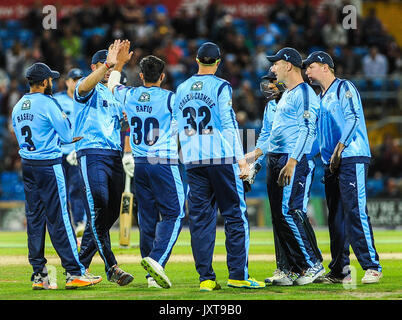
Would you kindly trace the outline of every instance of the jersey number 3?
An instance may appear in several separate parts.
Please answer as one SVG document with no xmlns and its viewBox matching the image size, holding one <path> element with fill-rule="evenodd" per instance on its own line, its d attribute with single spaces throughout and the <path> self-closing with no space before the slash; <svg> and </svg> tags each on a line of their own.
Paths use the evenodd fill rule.
<svg viewBox="0 0 402 320">
<path fill-rule="evenodd" d="M 36 149 L 36 148 L 32 140 L 32 132 L 30 127 L 29 126 L 25 126 L 21 128 L 21 135 L 24 136 L 25 136 L 25 141 L 28 146 L 28 151 L 35 151 Z"/>
</svg>

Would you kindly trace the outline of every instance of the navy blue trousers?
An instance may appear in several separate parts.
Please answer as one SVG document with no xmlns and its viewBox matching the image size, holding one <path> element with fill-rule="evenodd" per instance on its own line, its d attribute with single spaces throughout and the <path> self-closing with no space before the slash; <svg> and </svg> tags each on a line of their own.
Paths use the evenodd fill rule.
<svg viewBox="0 0 402 320">
<path fill-rule="evenodd" d="M 80 251 L 79 254 L 80 260 L 85 267 L 88 268 L 94 255 L 98 251 L 105 264 L 105 271 L 109 278 L 109 269 L 117 263 L 111 248 L 110 235 L 109 233 L 110 229 L 119 217 L 121 199 L 123 190 L 124 172 L 120 154 L 116 152 L 112 154 L 87 154 L 79 157 L 79 162 L 84 183 L 86 190 L 86 199 L 85 204 L 89 213 L 88 222 L 82 238 Z"/>
<path fill-rule="evenodd" d="M 135 190 L 138 203 L 138 222 L 140 234 L 140 251 L 142 257 L 150 257 L 164 267 L 169 259 L 173 247 L 176 242 L 182 227 L 182 220 L 185 216 L 185 194 L 181 177 L 178 165 L 140 163 L 136 163 L 134 172 Z"/>
<path fill-rule="evenodd" d="M 276 225 L 273 223 L 273 230 L 275 251 L 277 268 L 285 272 L 291 269 L 291 267 L 286 256 L 286 253 L 283 248 L 280 242 Z M 315 163 L 313 159 L 308 160 L 309 172 L 306 179 L 305 192 L 304 191 L 303 208 L 304 218 L 307 219 L 305 223 L 309 223 L 307 215 L 307 208 L 310 197 L 310 193 L 315 169 Z M 310 240 L 310 244 L 312 247 L 316 244 L 316 238 L 313 244 Z M 315 234 L 311 236 L 315 238 Z M 319 250 L 318 246 L 315 250 Z M 306 233 L 310 231 L 305 230 Z"/>
<path fill-rule="evenodd" d="M 378 254 L 375 247 L 371 223 L 367 211 L 366 203 L 367 199 L 366 184 L 368 167 L 368 163 L 346 163 L 343 159 L 337 173 L 332 174 L 327 166 L 325 170 L 325 190 L 328 209 L 328 224 L 330 236 L 330 245 L 332 260 L 329 267 L 334 275 L 339 276 L 343 275 L 348 272 L 344 268 L 350 264 L 349 253 L 350 244 L 360 264 L 364 270 L 371 269 L 381 271 Z"/>
<path fill-rule="evenodd" d="M 287 162 L 288 158 L 288 154 L 279 154 L 269 153 L 267 161 L 267 189 L 270 203 L 272 220 L 273 226 L 278 239 L 276 247 L 281 246 L 286 257 L 278 257 L 283 261 L 287 260 L 290 271 L 294 271 L 299 273 L 308 268 L 313 266 L 318 260 L 314 252 L 308 236 L 303 226 L 303 219 L 307 219 L 305 210 L 306 206 L 306 202 L 305 198 L 309 195 L 306 191 L 306 183 L 309 182 L 307 178 L 311 170 L 309 166 L 305 155 L 296 166 L 289 186 L 284 187 L 280 187 L 277 182 L 281 170 Z"/>
<path fill-rule="evenodd" d="M 22 170 L 25 196 L 28 242 L 28 248 L 29 252 L 28 257 L 34 273 L 41 272 L 47 261 L 44 255 L 46 228 L 48 230 L 52 244 L 61 260 L 62 267 L 72 275 L 81 275 L 85 273 L 85 269 L 79 259 L 76 239 L 67 207 L 67 191 L 64 171 L 60 159 L 51 161 L 39 160 L 22 161 Z"/>
<path fill-rule="evenodd" d="M 213 253 L 215 244 L 217 208 L 224 219 L 224 226 L 226 239 L 227 263 L 230 279 L 239 280 L 249 279 L 248 268 L 249 234 L 249 225 L 243 183 L 239 176 L 240 170 L 238 164 L 222 164 L 191 168 L 186 170 L 189 188 L 188 198 L 189 214 L 189 224 L 191 236 L 191 243 L 196 269 L 200 276 L 200 282 L 210 279 L 215 280 L 216 276 L 212 267 Z"/>
<path fill-rule="evenodd" d="M 85 198 L 85 187 L 82 183 L 81 175 L 79 166 L 74 166 L 69 164 L 66 159 L 67 155 L 63 155 L 63 161 L 62 163 L 64 168 L 66 179 L 67 189 L 67 193 L 69 206 L 72 216 L 74 225 L 77 226 L 78 223 L 82 222 L 86 222 L 87 218 L 87 214 L 86 209 L 84 204 Z"/>
</svg>

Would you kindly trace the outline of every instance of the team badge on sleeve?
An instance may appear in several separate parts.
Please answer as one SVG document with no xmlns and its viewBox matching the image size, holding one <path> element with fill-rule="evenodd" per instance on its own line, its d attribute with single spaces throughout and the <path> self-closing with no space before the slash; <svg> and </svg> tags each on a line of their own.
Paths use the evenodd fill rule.
<svg viewBox="0 0 402 320">
<path fill-rule="evenodd" d="M 345 93 L 346 98 L 352 98 L 353 96 L 352 92 L 349 90 Z"/>
</svg>

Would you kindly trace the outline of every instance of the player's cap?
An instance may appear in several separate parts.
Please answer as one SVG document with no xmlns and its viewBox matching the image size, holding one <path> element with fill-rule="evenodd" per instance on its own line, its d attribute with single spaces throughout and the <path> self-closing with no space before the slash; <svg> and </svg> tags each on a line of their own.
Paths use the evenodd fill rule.
<svg viewBox="0 0 402 320">
<path fill-rule="evenodd" d="M 71 79 L 69 78 L 73 79 L 82 78 L 84 76 L 82 70 L 77 68 L 74 68 L 70 70 L 67 74 L 66 79 Z"/>
<path fill-rule="evenodd" d="M 303 61 L 303 68 L 305 68 L 311 64 L 315 62 L 326 64 L 331 68 L 334 68 L 334 63 L 332 57 L 327 53 L 323 51 L 315 51 L 308 56 L 306 60 Z"/>
<path fill-rule="evenodd" d="M 106 60 L 108 52 L 108 50 L 104 49 L 96 52 L 92 57 L 91 64 L 95 64 L 99 62 L 104 63 Z"/>
<path fill-rule="evenodd" d="M 276 80 L 277 78 L 275 74 L 276 73 L 273 73 L 270 69 L 267 74 L 260 78 L 263 80 Z"/>
<path fill-rule="evenodd" d="M 267 56 L 267 59 L 271 62 L 275 62 L 281 60 L 283 60 L 289 62 L 293 65 L 299 68 L 303 67 L 302 66 L 302 58 L 300 54 L 296 49 L 288 47 L 285 47 L 278 51 L 275 55 L 269 56 Z"/>
<path fill-rule="evenodd" d="M 31 81 L 41 81 L 50 78 L 56 79 L 60 77 L 60 73 L 56 71 L 50 69 L 46 64 L 38 62 L 29 67 L 26 71 L 26 78 Z"/>
<path fill-rule="evenodd" d="M 123 71 L 121 71 L 121 73 L 120 84 L 125 85 L 127 84 L 127 76 L 125 72 Z"/>
<path fill-rule="evenodd" d="M 221 58 L 221 53 L 219 48 L 215 43 L 209 42 L 205 42 L 207 43 L 202 44 L 197 53 L 197 58 L 201 61 L 205 61 L 206 59 L 211 60 L 215 60 L 215 61 Z"/>
</svg>

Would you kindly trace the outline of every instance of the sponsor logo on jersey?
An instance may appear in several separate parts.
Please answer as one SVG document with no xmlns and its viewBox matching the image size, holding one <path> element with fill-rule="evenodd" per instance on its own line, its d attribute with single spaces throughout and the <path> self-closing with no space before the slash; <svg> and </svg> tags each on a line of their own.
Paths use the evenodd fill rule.
<svg viewBox="0 0 402 320">
<path fill-rule="evenodd" d="M 149 102 L 150 100 L 150 94 L 146 92 L 145 92 L 141 93 L 141 94 L 138 100 L 140 102 Z"/>
<path fill-rule="evenodd" d="M 191 85 L 191 90 L 196 91 L 202 90 L 203 86 L 203 82 L 199 81 L 196 82 Z"/>
<path fill-rule="evenodd" d="M 21 110 L 29 110 L 31 106 L 31 104 L 30 100 L 25 100 L 27 101 L 24 101 L 22 105 Z"/>
</svg>

